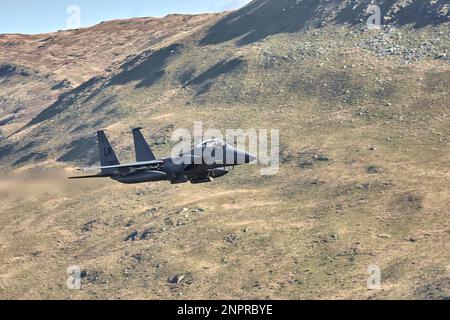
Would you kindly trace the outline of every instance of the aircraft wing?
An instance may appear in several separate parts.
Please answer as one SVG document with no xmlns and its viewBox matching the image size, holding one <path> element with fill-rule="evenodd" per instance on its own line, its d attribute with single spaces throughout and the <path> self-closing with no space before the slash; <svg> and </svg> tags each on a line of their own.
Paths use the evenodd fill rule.
<svg viewBox="0 0 450 320">
<path fill-rule="evenodd" d="M 105 175 L 100 175 L 102 174 L 98 175 L 82 176 L 78 176 L 70 177 L 68 178 L 73 180 L 77 179 L 89 179 L 102 178 L 106 178 L 111 176 Z"/>
<path fill-rule="evenodd" d="M 136 169 L 147 168 L 153 166 L 160 165 L 164 163 L 162 160 L 155 160 L 153 161 L 139 162 L 128 164 L 118 165 L 106 166 L 87 168 L 79 168 L 78 171 L 87 171 L 96 170 L 115 169 L 119 170 L 128 169 Z"/>
</svg>

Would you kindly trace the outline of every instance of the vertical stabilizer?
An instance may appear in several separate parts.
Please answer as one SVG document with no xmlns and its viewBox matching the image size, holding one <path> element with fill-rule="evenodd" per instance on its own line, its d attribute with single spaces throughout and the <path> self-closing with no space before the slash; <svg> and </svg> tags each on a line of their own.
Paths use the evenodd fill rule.
<svg viewBox="0 0 450 320">
<path fill-rule="evenodd" d="M 120 163 L 115 153 L 104 132 L 105 131 L 98 131 L 97 133 L 99 150 L 100 158 L 100 162 L 102 167 L 109 166 L 115 166 L 120 165 Z M 113 172 L 115 170 L 104 169 L 103 171 L 102 169 L 102 174 L 109 174 Z"/>
<path fill-rule="evenodd" d="M 134 144 L 135 148 L 136 160 L 138 162 L 144 162 L 156 160 L 156 158 L 150 148 L 148 144 L 140 131 L 143 128 L 134 128 L 133 131 Z"/>
</svg>

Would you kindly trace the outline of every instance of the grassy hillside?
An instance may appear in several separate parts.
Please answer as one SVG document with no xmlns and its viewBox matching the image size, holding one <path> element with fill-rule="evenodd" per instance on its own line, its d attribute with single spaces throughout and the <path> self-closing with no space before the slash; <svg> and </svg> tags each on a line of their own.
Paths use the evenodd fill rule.
<svg viewBox="0 0 450 320">
<path fill-rule="evenodd" d="M 318 28 L 279 29 L 245 43 L 241 34 L 219 35 L 223 22 L 241 16 L 252 24 L 251 14 L 265 15 L 263 10 L 285 14 L 277 1 L 256 1 L 213 26 L 154 46 L 124 61 L 115 68 L 64 94 L 34 117 L 18 134 L 0 142 L 0 160 L 5 174 L 0 182 L 0 298 L 132 299 L 191 298 L 384 299 L 441 299 L 450 297 L 449 206 L 450 65 L 448 58 L 450 43 L 448 23 L 429 23 L 419 27 L 405 23 L 367 32 L 362 24 L 332 20 Z M 108 181 L 67 182 L 73 167 L 97 163 L 95 131 L 106 128 L 121 160 L 134 160 L 129 128 L 142 125 L 158 156 L 170 155 L 172 131 L 178 128 L 193 129 L 193 121 L 203 121 L 205 128 L 280 129 L 281 165 L 278 175 L 263 178 L 257 165 L 238 168 L 228 176 L 205 185 L 172 185 L 161 183 L 126 186 Z M 83 269 L 82 291 L 66 289 L 66 268 L 76 264 Z M 382 290 L 367 290 L 368 266 L 381 267 Z"/>
</svg>

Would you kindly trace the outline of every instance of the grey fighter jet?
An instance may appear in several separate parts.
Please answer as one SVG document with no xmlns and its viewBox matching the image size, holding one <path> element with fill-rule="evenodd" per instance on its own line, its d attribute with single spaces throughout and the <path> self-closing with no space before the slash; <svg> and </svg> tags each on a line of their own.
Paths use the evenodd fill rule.
<svg viewBox="0 0 450 320">
<path fill-rule="evenodd" d="M 136 163 L 124 164 L 120 163 L 103 130 L 97 133 L 101 167 L 85 169 L 79 169 L 80 171 L 97 170 L 102 171 L 98 174 L 89 176 L 83 176 L 71 177 L 68 179 L 108 178 L 126 184 L 132 184 L 161 181 L 169 181 L 173 184 L 190 182 L 194 184 L 205 183 L 211 182 L 213 178 L 218 178 L 224 176 L 230 172 L 229 169 L 235 166 L 251 163 L 256 160 L 256 156 L 246 152 L 239 150 L 220 140 L 213 139 L 205 141 L 195 146 L 189 153 L 181 154 L 177 157 L 171 157 L 160 159 L 156 158 L 141 132 L 141 128 L 135 128 L 133 132 L 136 159 Z"/>
</svg>

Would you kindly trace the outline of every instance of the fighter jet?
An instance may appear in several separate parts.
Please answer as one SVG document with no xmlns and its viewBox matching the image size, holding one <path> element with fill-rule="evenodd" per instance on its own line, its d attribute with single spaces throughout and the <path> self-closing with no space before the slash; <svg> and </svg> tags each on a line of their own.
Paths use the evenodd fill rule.
<svg viewBox="0 0 450 320">
<path fill-rule="evenodd" d="M 78 169 L 79 171 L 100 170 L 101 172 L 95 175 L 71 177 L 69 179 L 109 178 L 118 182 L 125 184 L 134 184 L 161 181 L 168 181 L 172 184 L 186 183 L 189 182 L 193 184 L 206 183 L 212 182 L 214 178 L 222 177 L 228 174 L 233 167 L 254 162 L 257 158 L 252 154 L 239 150 L 220 140 L 214 139 L 205 141 L 195 146 L 189 153 L 181 154 L 177 157 L 169 157 L 161 159 L 156 158 L 147 142 L 141 132 L 142 128 L 136 128 L 132 130 L 133 134 L 136 159 L 136 163 L 121 164 L 114 150 L 103 131 L 98 131 L 97 133 L 101 167 L 96 168 Z"/>
</svg>

